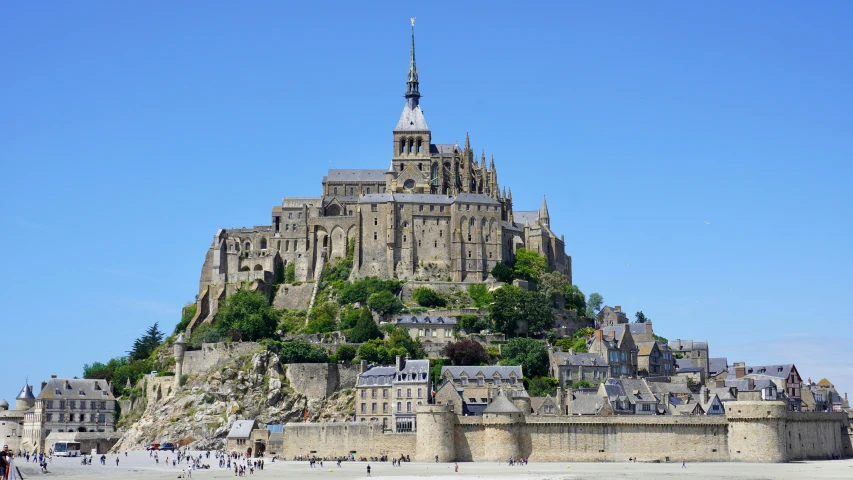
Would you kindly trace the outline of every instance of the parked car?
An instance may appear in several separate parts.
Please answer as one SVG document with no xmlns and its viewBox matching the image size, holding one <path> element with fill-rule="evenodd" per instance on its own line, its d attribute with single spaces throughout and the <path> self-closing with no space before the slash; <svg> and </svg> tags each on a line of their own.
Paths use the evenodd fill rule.
<svg viewBox="0 0 853 480">
<path fill-rule="evenodd" d="M 159 450 L 160 448 L 160 444 L 158 443 L 150 443 L 146 448 L 146 450 Z"/>
<path fill-rule="evenodd" d="M 164 442 L 159 446 L 159 450 L 164 451 L 169 451 L 174 452 L 176 449 L 176 445 L 171 442 Z"/>
</svg>

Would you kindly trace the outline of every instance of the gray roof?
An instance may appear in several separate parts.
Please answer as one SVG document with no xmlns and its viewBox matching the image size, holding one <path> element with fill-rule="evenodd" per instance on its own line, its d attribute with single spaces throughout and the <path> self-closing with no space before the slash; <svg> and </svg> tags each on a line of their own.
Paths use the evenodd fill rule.
<svg viewBox="0 0 853 480">
<path fill-rule="evenodd" d="M 687 351 L 700 350 L 707 350 L 708 348 L 707 342 L 695 342 L 691 340 L 679 340 L 670 341 L 668 345 L 675 352 Z"/>
<path fill-rule="evenodd" d="M 450 325 L 455 325 L 458 323 L 456 317 L 421 315 L 408 315 L 404 316 L 398 316 L 396 320 L 396 324 L 401 325 L 414 325 L 427 324 Z"/>
<path fill-rule="evenodd" d="M 499 414 L 522 413 L 506 396 L 502 390 L 500 390 L 496 398 L 483 410 L 483 413 Z"/>
<path fill-rule="evenodd" d="M 607 379 L 605 387 L 609 397 L 611 397 L 608 386 L 614 386 L 618 387 L 617 395 L 625 396 L 631 403 L 644 402 L 655 402 L 658 400 L 646 384 L 646 383 L 639 379 Z"/>
<path fill-rule="evenodd" d="M 396 367 L 386 366 L 381 367 L 374 367 L 360 374 L 358 378 L 358 386 L 367 385 L 391 385 L 396 374 Z"/>
<path fill-rule="evenodd" d="M 514 222 L 518 224 L 531 226 L 538 222 L 539 211 L 517 211 L 513 210 L 513 218 Z"/>
<path fill-rule="evenodd" d="M 427 125 L 422 111 L 419 105 L 411 109 L 408 102 L 404 107 L 397 125 L 393 131 L 427 131 L 430 129 Z"/>
<path fill-rule="evenodd" d="M 327 206 L 335 200 L 341 203 L 356 203 L 360 197 L 359 195 L 333 195 L 329 196 L 324 196 L 322 200 L 323 205 Z"/>
<path fill-rule="evenodd" d="M 385 170 L 365 169 L 329 169 L 327 176 L 323 177 L 323 182 L 370 182 L 385 183 Z"/>
<path fill-rule="evenodd" d="M 429 360 L 406 360 L 405 364 L 401 372 L 402 374 L 411 373 L 420 373 L 429 372 Z"/>
<path fill-rule="evenodd" d="M 596 394 L 577 394 L 570 402 L 569 411 L 570 409 L 571 414 L 590 415 L 597 415 L 601 410 L 604 403 L 604 399 Z"/>
<path fill-rule="evenodd" d="M 114 400 L 115 398 L 109 389 L 109 385 L 107 381 L 102 379 L 69 379 L 51 378 L 40 392 L 37 398 L 42 399 L 65 399 Z"/>
<path fill-rule="evenodd" d="M 0 408 L 3 408 L 8 409 L 9 405 L 9 403 L 4 399 L 2 400 L 0 400 Z"/>
<path fill-rule="evenodd" d="M 794 367 L 794 364 L 784 364 L 780 365 L 748 366 L 745 367 L 745 375 L 753 377 L 763 377 L 786 378 L 788 377 Z M 727 380 L 736 378 L 736 373 L 735 368 L 729 370 Z"/>
<path fill-rule="evenodd" d="M 704 367 L 694 367 L 690 366 L 692 367 L 682 367 L 678 368 L 677 372 L 680 373 L 696 373 L 704 371 Z"/>
<path fill-rule="evenodd" d="M 441 377 L 444 378 L 446 371 L 450 373 L 454 379 L 460 379 L 462 373 L 465 372 L 468 378 L 475 378 L 478 372 L 482 372 L 485 378 L 493 378 L 496 372 L 502 378 L 509 379 L 513 372 L 519 381 L 523 378 L 521 366 L 443 366 L 441 370 Z"/>
<path fill-rule="evenodd" d="M 607 366 L 607 362 L 600 355 L 589 353 L 578 353 L 572 354 L 560 352 L 554 352 L 552 355 L 559 365 L 584 366 Z"/>
<path fill-rule="evenodd" d="M 25 384 L 18 396 L 15 398 L 19 400 L 24 400 L 35 399 L 35 396 L 33 395 L 32 386 Z"/>
<path fill-rule="evenodd" d="M 666 393 L 670 393 L 672 395 L 688 395 L 692 393 L 686 383 L 677 383 L 655 382 L 647 382 L 648 388 L 654 393 L 659 396 Z"/>
<path fill-rule="evenodd" d="M 254 427 L 257 421 L 253 420 L 236 420 L 233 424 L 228 434 L 227 438 L 235 438 L 242 439 L 249 438 Z"/>
<path fill-rule="evenodd" d="M 726 369 L 728 366 L 727 362 L 727 358 L 723 357 L 718 357 L 714 358 L 709 358 L 709 374 L 714 375 L 719 373 Z"/>
<path fill-rule="evenodd" d="M 285 197 L 282 202 L 282 208 L 301 208 L 305 205 L 313 206 L 314 205 L 320 203 L 321 199 L 320 197 Z"/>
<path fill-rule="evenodd" d="M 466 193 L 460 194 L 456 197 L 450 197 L 440 194 L 397 193 L 377 193 L 373 194 L 366 194 L 359 197 L 359 203 L 383 203 L 390 202 L 424 204 L 444 204 L 467 203 L 497 205 L 500 203 L 488 196 L 483 194 L 474 194 Z"/>
<path fill-rule="evenodd" d="M 727 387 L 736 387 L 740 391 L 758 391 L 768 387 L 775 387 L 775 383 L 769 379 L 753 379 L 753 389 L 750 390 L 748 384 L 748 379 L 744 378 L 738 379 L 728 379 L 724 380 Z"/>
<path fill-rule="evenodd" d="M 447 154 L 460 153 L 458 145 L 452 144 L 430 144 L 430 153 L 434 153 L 438 154 L 440 153 Z"/>
</svg>

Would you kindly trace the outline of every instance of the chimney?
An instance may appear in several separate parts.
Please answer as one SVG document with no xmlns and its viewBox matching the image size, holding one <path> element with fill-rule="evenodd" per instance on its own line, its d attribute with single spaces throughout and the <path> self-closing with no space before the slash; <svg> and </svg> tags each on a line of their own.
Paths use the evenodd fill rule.
<svg viewBox="0 0 853 480">
<path fill-rule="evenodd" d="M 395 359 L 395 367 L 397 372 L 398 372 L 402 371 L 405 366 L 406 358 L 406 357 L 401 355 L 397 355 Z"/>
<path fill-rule="evenodd" d="M 725 380 L 719 379 L 718 378 L 715 383 L 716 388 L 725 388 Z"/>
<path fill-rule="evenodd" d="M 601 329 L 597 329 L 595 332 L 595 340 L 598 342 L 603 342 L 603 332 Z"/>
<path fill-rule="evenodd" d="M 621 306 L 617 305 L 618 306 L 614 306 L 614 308 L 613 308 L 615 312 L 622 312 Z"/>
<path fill-rule="evenodd" d="M 747 381 L 748 390 L 751 391 L 753 391 L 755 387 L 754 381 L 752 378 L 748 378 Z"/>
<path fill-rule="evenodd" d="M 43 391 L 46 386 L 48 382 L 44 381 L 43 382 L 42 380 L 41 385 L 40 391 Z"/>
<path fill-rule="evenodd" d="M 365 372 L 366 371 L 367 371 L 368 362 L 365 360 L 361 360 L 359 368 L 359 372 L 360 374 Z"/>
<path fill-rule="evenodd" d="M 744 362 L 735 362 L 734 366 L 735 370 L 735 378 L 738 379 L 744 377 L 745 373 L 745 366 Z"/>
<path fill-rule="evenodd" d="M 704 399 L 704 403 L 708 404 L 707 403 L 710 401 L 710 389 L 707 388 L 703 388 Z"/>
<path fill-rule="evenodd" d="M 57 375 L 51 375 L 51 377 L 52 379 L 57 378 Z"/>
</svg>

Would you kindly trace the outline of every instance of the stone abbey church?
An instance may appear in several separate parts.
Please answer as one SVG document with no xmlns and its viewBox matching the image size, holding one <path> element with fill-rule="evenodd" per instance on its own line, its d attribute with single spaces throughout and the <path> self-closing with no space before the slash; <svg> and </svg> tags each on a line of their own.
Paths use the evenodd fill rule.
<svg viewBox="0 0 853 480">
<path fill-rule="evenodd" d="M 498 261 L 512 262 L 517 248 L 536 250 L 546 258 L 551 269 L 562 272 L 571 280 L 571 258 L 565 254 L 564 238 L 551 231 L 549 214 L 544 195 L 539 211 L 514 211 L 512 190 L 500 187 L 494 160 L 475 155 L 466 133 L 465 145 L 435 143 L 419 103 L 420 98 L 413 27 L 410 60 L 404 106 L 393 133 L 391 160 L 376 161 L 386 169 L 329 170 L 322 182 L 320 195 L 316 197 L 284 197 L 281 206 L 273 206 L 270 225 L 238 229 L 219 229 L 207 254 L 201 277 L 201 298 L 208 290 L 212 299 L 226 290 L 225 285 L 259 280 L 268 285 L 275 282 L 275 272 L 290 264 L 295 265 L 296 281 L 309 281 L 318 277 L 324 264 L 346 255 L 348 246 L 354 247 L 352 279 L 373 276 L 411 280 L 467 282 L 482 282 L 490 279 L 490 272 Z"/>
</svg>

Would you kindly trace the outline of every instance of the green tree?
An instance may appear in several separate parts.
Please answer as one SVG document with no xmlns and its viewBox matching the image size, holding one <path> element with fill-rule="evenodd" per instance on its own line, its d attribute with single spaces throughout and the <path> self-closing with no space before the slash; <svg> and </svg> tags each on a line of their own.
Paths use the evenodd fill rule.
<svg viewBox="0 0 853 480">
<path fill-rule="evenodd" d="M 496 263 L 491 272 L 492 276 L 499 281 L 507 283 L 512 282 L 514 273 L 513 268 L 509 265 L 501 261 Z"/>
<path fill-rule="evenodd" d="M 514 267 L 514 273 L 516 277 L 523 278 L 529 281 L 537 282 L 542 274 L 546 272 L 547 266 L 545 259 L 542 255 L 532 250 L 520 248 L 516 252 Z"/>
<path fill-rule="evenodd" d="M 489 356 L 483 346 L 479 343 L 470 339 L 463 339 L 456 342 L 446 344 L 441 351 L 441 355 L 449 359 L 452 365 L 459 366 L 469 366 L 487 364 L 489 360 Z"/>
<path fill-rule="evenodd" d="M 295 263 L 290 263 L 284 267 L 284 283 L 292 284 L 295 280 Z"/>
<path fill-rule="evenodd" d="M 343 345 L 338 348 L 336 353 L 339 360 L 344 363 L 348 363 L 356 357 L 357 353 L 355 347 L 348 345 Z"/>
<path fill-rule="evenodd" d="M 182 314 L 180 322 L 176 326 L 173 333 L 177 334 L 185 331 L 192 319 L 195 315 L 197 311 L 197 303 L 191 303 L 184 306 L 182 310 Z"/>
<path fill-rule="evenodd" d="M 359 319 L 347 338 L 348 341 L 354 343 L 361 343 L 366 342 L 372 339 L 381 339 L 383 336 L 375 322 L 368 308 L 363 306 Z"/>
<path fill-rule="evenodd" d="M 471 314 L 463 314 L 458 317 L 458 327 L 468 333 L 478 333 L 481 331 L 489 328 L 488 321 L 479 315 Z"/>
<path fill-rule="evenodd" d="M 312 312 L 311 318 L 305 328 L 305 333 L 323 333 L 332 332 L 337 330 L 337 323 L 336 319 L 339 310 L 337 304 L 331 301 L 327 301 L 315 306 Z"/>
<path fill-rule="evenodd" d="M 588 351 L 587 340 L 594 334 L 594 330 L 589 327 L 584 327 L 575 332 L 573 336 L 568 338 L 564 338 L 556 341 L 555 345 L 560 347 L 564 352 L 568 352 L 570 348 L 576 353 L 584 353 Z"/>
<path fill-rule="evenodd" d="M 514 336 L 517 328 L 517 321 L 521 319 L 520 304 L 522 293 L 521 289 L 510 284 L 506 284 L 493 292 L 494 301 L 490 308 L 491 317 L 494 324 L 495 329 L 509 337 Z"/>
<path fill-rule="evenodd" d="M 395 294 L 400 290 L 403 282 L 392 280 L 382 280 L 377 277 L 368 277 L 351 283 L 345 283 L 339 286 L 337 299 L 339 304 L 344 305 L 349 304 L 360 303 L 364 304 L 372 294 L 385 291 Z"/>
<path fill-rule="evenodd" d="M 241 332 L 243 340 L 253 341 L 273 336 L 278 325 L 280 313 L 270 306 L 267 300 L 260 292 L 241 289 L 228 297 L 215 316 L 214 323 L 219 331 L 224 334 L 233 331 Z"/>
<path fill-rule="evenodd" d="M 571 388 L 573 389 L 588 388 L 590 387 L 590 383 L 586 380 L 580 380 L 573 383 L 572 382 Z"/>
<path fill-rule="evenodd" d="M 503 357 L 502 364 L 511 366 L 518 365 L 522 366 L 522 372 L 526 377 L 531 378 L 543 376 L 547 374 L 549 362 L 547 348 L 542 342 L 529 338 L 513 338 L 506 343 L 502 349 Z"/>
<path fill-rule="evenodd" d="M 574 285 L 567 285 L 565 295 L 567 308 L 576 312 L 579 317 L 587 316 L 587 304 L 585 298 L 585 296 L 578 286 Z"/>
<path fill-rule="evenodd" d="M 447 300 L 440 294 L 436 291 L 430 288 L 421 286 L 415 289 L 412 294 L 413 299 L 421 306 L 429 308 L 442 308 L 447 306 Z"/>
<path fill-rule="evenodd" d="M 390 332 L 387 344 L 388 348 L 395 351 L 394 355 L 399 354 L 408 354 L 409 359 L 420 359 L 426 357 L 426 353 L 419 339 L 412 339 L 407 328 L 396 327 Z"/>
<path fill-rule="evenodd" d="M 471 284 L 468 288 L 468 292 L 476 308 L 487 308 L 493 301 L 493 297 L 489 291 L 486 284 L 478 283 L 480 284 Z"/>
<path fill-rule="evenodd" d="M 539 290 L 552 304 L 556 304 L 565 298 L 567 288 L 570 288 L 571 286 L 567 278 L 563 273 L 556 271 L 541 274 L 538 281 L 538 286 Z"/>
<path fill-rule="evenodd" d="M 539 336 L 554 327 L 554 314 L 549 301 L 546 297 L 538 292 L 530 291 L 522 291 L 520 298 L 519 311 L 522 319 L 526 319 L 528 323 L 528 334 L 535 336 Z"/>
<path fill-rule="evenodd" d="M 559 385 L 559 381 L 555 378 L 543 376 L 541 377 L 536 377 L 528 380 L 526 388 L 528 393 L 531 397 L 543 397 L 547 395 L 555 396 L 556 392 L 556 389 Z"/>
<path fill-rule="evenodd" d="M 635 313 L 636 323 L 645 323 L 651 321 L 648 317 L 646 317 L 642 311 L 639 311 Z"/>
<path fill-rule="evenodd" d="M 343 330 L 352 329 L 356 324 L 361 315 L 361 310 L 353 307 L 349 305 L 345 305 L 341 310 L 340 317 L 340 328 Z"/>
<path fill-rule="evenodd" d="M 162 342 L 164 335 L 159 329 L 159 325 L 156 321 L 155 324 L 148 328 L 142 337 L 135 340 L 130 351 L 127 353 L 131 360 L 140 360 L 148 358 Z"/>
<path fill-rule="evenodd" d="M 328 363 L 328 357 L 325 351 L 321 348 L 301 340 L 296 340 L 289 342 L 281 342 L 273 341 L 274 345 L 278 346 L 278 353 L 281 363 L 285 364 L 302 363 Z"/>
<path fill-rule="evenodd" d="M 603 303 L 603 299 L 602 295 L 596 292 L 592 292 L 589 296 L 587 303 L 589 310 L 589 316 L 594 317 L 597 312 L 601 310 Z"/>
<path fill-rule="evenodd" d="M 654 335 L 654 339 L 656 340 L 663 345 L 667 345 L 669 342 L 667 338 L 658 335 Z"/>
<path fill-rule="evenodd" d="M 386 290 L 371 294 L 368 298 L 367 304 L 370 309 L 382 315 L 391 315 L 399 313 L 402 311 L 403 306 L 399 299 L 391 292 Z"/>
</svg>

